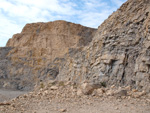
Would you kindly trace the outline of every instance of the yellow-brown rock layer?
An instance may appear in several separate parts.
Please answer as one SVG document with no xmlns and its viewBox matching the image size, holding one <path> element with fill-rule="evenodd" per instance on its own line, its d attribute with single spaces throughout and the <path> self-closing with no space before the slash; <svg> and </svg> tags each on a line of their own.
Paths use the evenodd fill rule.
<svg viewBox="0 0 150 113">
<path fill-rule="evenodd" d="M 94 29 L 82 26 L 81 25 L 68 22 L 64 21 L 53 21 L 55 22 L 41 23 L 37 23 L 27 24 L 23 29 L 21 33 L 17 34 L 14 35 L 13 38 L 10 39 L 7 44 L 7 47 L 15 47 L 16 49 L 16 54 L 15 52 L 14 56 L 20 56 L 41 57 L 45 57 L 51 60 L 55 59 L 57 57 L 62 57 L 67 51 L 68 53 L 68 49 L 71 48 L 79 47 L 88 45 L 95 33 L 96 29 Z"/>
</svg>

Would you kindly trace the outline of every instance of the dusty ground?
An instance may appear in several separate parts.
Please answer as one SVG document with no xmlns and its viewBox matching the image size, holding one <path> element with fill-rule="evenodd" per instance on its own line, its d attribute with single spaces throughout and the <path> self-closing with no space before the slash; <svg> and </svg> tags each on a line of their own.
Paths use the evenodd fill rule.
<svg viewBox="0 0 150 113">
<path fill-rule="evenodd" d="M 92 95 L 77 95 L 77 90 L 76 90 L 69 86 L 65 87 L 53 87 L 51 90 L 50 88 L 42 89 L 39 91 L 30 92 L 29 94 L 25 94 L 7 102 L 8 103 L 10 104 L 6 105 L 0 105 L 0 113 L 59 113 L 63 112 L 70 113 L 150 113 L 150 96 L 146 95 L 136 98 L 134 98 L 128 95 L 129 96 L 124 96 L 120 97 L 112 96 L 105 95 L 105 93 L 102 95 L 96 95 L 98 94 Z"/>
<path fill-rule="evenodd" d="M 70 113 L 150 113 L 150 104 L 143 100 L 129 99 L 131 100 L 125 99 L 121 100 L 123 99 L 105 98 L 81 98 L 79 99 L 69 99 L 66 101 L 62 102 L 61 103 L 59 99 L 58 101 L 57 99 L 52 101 L 48 100 L 40 101 L 34 101 L 32 100 L 30 104 L 25 106 L 25 111 L 22 112 L 29 113 L 59 113 L 65 111 L 63 112 Z M 17 110 L 16 109 L 16 113 L 18 112 L 19 113 L 21 111 Z"/>
<path fill-rule="evenodd" d="M 26 91 L 19 91 L 15 90 L 17 91 L 12 90 L 8 90 L 0 89 L 0 102 L 1 102 L 12 99 L 20 95 L 27 93 Z"/>
</svg>

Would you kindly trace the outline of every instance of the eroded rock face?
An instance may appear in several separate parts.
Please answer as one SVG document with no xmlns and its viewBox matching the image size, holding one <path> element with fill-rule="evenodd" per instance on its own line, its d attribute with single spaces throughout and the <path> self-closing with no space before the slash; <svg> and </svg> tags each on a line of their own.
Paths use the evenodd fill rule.
<svg viewBox="0 0 150 113">
<path fill-rule="evenodd" d="M 81 81 L 88 80 L 95 84 L 99 84 L 109 86 L 114 84 L 117 86 L 124 86 L 128 85 L 139 90 L 144 90 L 150 93 L 150 0 L 129 0 L 122 5 L 120 9 L 115 12 L 106 20 L 104 22 L 99 28 L 93 40 L 89 46 L 85 47 L 77 52 L 76 52 L 74 56 L 70 56 L 68 53 L 67 61 L 64 67 L 59 74 L 58 79 L 62 80 L 66 79 L 80 83 Z"/>
<path fill-rule="evenodd" d="M 103 24 L 99 26 L 98 30 L 94 36 L 95 29 L 86 28 L 79 25 L 75 25 L 74 28 L 72 23 L 62 22 L 63 21 L 58 21 L 51 23 L 46 24 L 42 23 L 27 25 L 23 30 L 21 34 L 16 35 L 7 43 L 7 47 L 11 46 L 15 47 L 6 55 L 10 60 L 13 67 L 9 67 L 8 70 L 15 69 L 11 71 L 12 75 L 17 76 L 23 80 L 29 76 L 33 84 L 36 81 L 44 80 L 55 79 L 61 81 L 70 81 L 81 84 L 85 80 L 92 84 L 105 87 L 114 85 L 117 86 L 131 86 L 131 88 L 138 90 L 143 90 L 150 93 L 150 0 L 129 0 L 124 4 L 106 20 L 105 20 Z M 56 35 L 47 35 L 48 31 Z M 92 37 L 94 37 L 91 43 L 90 41 Z M 69 36 L 74 37 L 68 39 Z M 58 46 L 63 47 L 58 49 Z M 51 29 L 52 24 L 54 27 Z M 60 43 L 61 38 L 63 41 Z M 24 83 L 29 80 L 25 80 Z"/>
<path fill-rule="evenodd" d="M 65 60 L 66 59 L 60 57 L 63 57 L 69 50 L 70 52 L 69 48 L 75 48 L 87 46 L 92 40 L 93 37 L 96 31 L 96 29 L 85 27 L 78 24 L 76 24 L 64 21 L 56 21 L 52 22 L 44 23 L 39 23 L 27 24 L 23 29 L 21 33 L 17 34 L 14 35 L 13 38 L 8 41 L 7 45 L 8 46 L 4 48 L 0 48 L 0 55 L 1 59 L 0 64 L 0 76 L 1 80 L 0 82 L 1 86 L 0 87 L 18 89 L 22 90 L 26 90 L 33 89 L 33 86 L 40 81 L 48 80 L 51 79 L 55 79 L 59 72 L 59 68 L 64 65 L 60 65 L 59 66 L 60 62 L 62 64 Z"/>
<path fill-rule="evenodd" d="M 96 31 L 96 29 L 94 29 L 82 26 L 81 25 L 68 22 L 64 21 L 53 21 L 55 22 L 41 23 L 37 23 L 27 24 L 23 29 L 21 33 L 17 34 L 14 35 L 13 38 L 8 41 L 7 46 L 8 47 L 16 47 L 16 53 L 12 53 L 15 55 L 22 56 L 27 57 L 25 56 L 36 57 L 44 57 L 51 61 L 55 59 L 57 57 L 61 57 L 66 53 L 67 53 L 69 48 L 72 48 L 85 46 L 89 44 L 91 42 L 94 35 Z"/>
<path fill-rule="evenodd" d="M 31 67 L 26 65 L 22 62 L 13 62 L 12 59 L 11 55 L 8 55 L 11 50 L 13 50 L 13 47 L 2 47 L 4 48 L 0 48 L 0 88 L 8 89 L 12 89 L 27 90 L 31 90 L 33 87 L 34 82 L 33 84 L 34 81 L 35 83 L 34 79 L 33 72 Z M 21 56 L 20 59 L 21 61 Z"/>
</svg>

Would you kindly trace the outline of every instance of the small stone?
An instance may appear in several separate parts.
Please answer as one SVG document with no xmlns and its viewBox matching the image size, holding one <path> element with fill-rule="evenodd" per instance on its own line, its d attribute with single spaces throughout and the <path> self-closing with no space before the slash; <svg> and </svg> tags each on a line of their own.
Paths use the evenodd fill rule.
<svg viewBox="0 0 150 113">
<path fill-rule="evenodd" d="M 146 101 L 150 103 L 150 99 L 146 99 Z"/>
<path fill-rule="evenodd" d="M 120 99 L 118 99 L 118 102 L 122 102 L 122 100 Z"/>
<path fill-rule="evenodd" d="M 88 95 L 92 94 L 95 88 L 90 84 L 88 83 L 83 83 L 81 86 L 82 93 L 86 95 Z"/>
<path fill-rule="evenodd" d="M 128 96 L 128 100 L 132 99 L 131 98 L 131 96 Z"/>
<path fill-rule="evenodd" d="M 77 91 L 77 95 L 80 96 L 83 94 L 81 90 L 82 89 L 78 89 Z"/>
<path fill-rule="evenodd" d="M 115 110 L 118 110 L 120 108 L 116 107 Z"/>
<path fill-rule="evenodd" d="M 124 104 L 124 106 L 127 106 L 127 104 Z"/>
<path fill-rule="evenodd" d="M 103 94 L 104 92 L 105 94 L 105 90 L 101 88 L 99 88 L 98 90 L 97 88 L 97 93 Z"/>
<path fill-rule="evenodd" d="M 48 94 L 48 90 L 47 90 L 43 92 L 43 96 L 44 95 Z"/>
<path fill-rule="evenodd" d="M 114 91 L 112 90 L 108 90 L 106 93 L 107 96 L 113 96 L 114 95 Z"/>
<path fill-rule="evenodd" d="M 131 91 L 136 92 L 139 90 L 134 89 Z"/>
<path fill-rule="evenodd" d="M 23 94 L 23 98 L 27 98 L 27 97 L 26 93 L 24 96 Z"/>
<path fill-rule="evenodd" d="M 131 90 L 131 86 L 127 86 L 126 88 L 125 86 L 125 90 L 131 91 L 129 90 Z"/>
<path fill-rule="evenodd" d="M 126 96 L 123 96 L 120 98 L 125 99 L 126 99 Z"/>
<path fill-rule="evenodd" d="M 65 83 L 66 87 L 68 85 L 71 85 L 71 82 L 69 81 Z"/>
<path fill-rule="evenodd" d="M 150 40 L 150 36 L 149 35 L 148 40 Z"/>
<path fill-rule="evenodd" d="M 53 90 L 57 90 L 59 88 L 56 86 L 51 86 L 51 88 L 49 89 Z"/>
<path fill-rule="evenodd" d="M 105 90 L 101 88 L 100 88 L 96 90 L 98 96 L 103 96 L 105 92 Z"/>
<path fill-rule="evenodd" d="M 115 85 L 112 85 L 111 87 L 112 89 L 115 88 Z"/>
<path fill-rule="evenodd" d="M 121 90 L 117 92 L 117 96 L 127 96 L 127 90 Z"/>
<path fill-rule="evenodd" d="M 61 109 L 58 111 L 62 112 L 66 112 L 68 110 L 66 109 Z"/>
</svg>

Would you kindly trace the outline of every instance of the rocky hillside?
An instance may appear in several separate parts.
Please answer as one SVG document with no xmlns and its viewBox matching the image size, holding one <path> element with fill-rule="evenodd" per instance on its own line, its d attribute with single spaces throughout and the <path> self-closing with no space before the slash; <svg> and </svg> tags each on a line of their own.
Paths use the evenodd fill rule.
<svg viewBox="0 0 150 113">
<path fill-rule="evenodd" d="M 60 112 L 73 113 L 123 113 L 129 112 L 136 113 L 150 113 L 150 0 L 129 0 L 124 4 L 106 20 L 99 27 L 97 31 L 93 29 L 62 21 L 58 21 L 47 23 L 27 24 L 21 33 L 13 36 L 13 38 L 9 40 L 6 47 L 0 49 L 0 87 L 23 90 L 31 90 L 36 83 L 36 86 L 32 92 L 23 95 L 6 102 L 0 103 L 0 112 L 5 113 L 21 113 L 19 112 L 28 113 L 56 113 Z"/>
<path fill-rule="evenodd" d="M 9 40 L 7 44 L 7 48 L 1 48 L 6 54 L 0 56 L 4 56 L 0 63 L 2 73 L 5 73 L 1 78 L 8 81 L 6 83 L 2 82 L 2 86 L 14 86 L 18 89 L 28 89 L 27 87 L 31 88 L 35 83 L 41 81 L 41 83 L 45 83 L 47 79 L 48 80 L 55 79 L 59 81 L 70 81 L 79 84 L 86 81 L 91 83 L 99 87 L 108 87 L 114 85 L 117 87 L 122 86 L 129 86 L 134 89 L 150 92 L 150 0 L 128 0 L 101 25 L 99 27 L 97 31 L 94 29 L 89 28 L 62 21 L 58 21 L 46 23 L 27 24 L 21 33 L 13 36 L 13 38 Z"/>
<path fill-rule="evenodd" d="M 61 57 L 66 53 L 67 53 L 69 48 L 72 48 L 85 46 L 89 44 L 89 42 L 91 42 L 94 35 L 96 31 L 96 29 L 94 29 L 82 26 L 81 25 L 68 22 L 64 21 L 53 21 L 55 22 L 41 23 L 37 23 L 27 24 L 23 29 L 21 33 L 17 34 L 14 35 L 13 38 L 10 39 L 7 44 L 7 47 L 15 47 L 16 49 L 14 55 L 15 56 L 32 57 L 36 57 L 43 58 L 41 57 L 47 58 L 47 59 L 52 61 L 53 60 L 57 57 Z"/>
<path fill-rule="evenodd" d="M 113 85 L 120 86 L 130 86 L 139 90 L 144 90 L 150 93 L 150 0 L 129 0 L 124 4 L 106 20 L 105 20 L 103 24 L 99 26 L 98 30 L 93 40 L 90 45 L 86 47 L 81 50 L 77 50 L 76 54 L 70 55 L 70 53 L 66 59 L 67 61 L 63 67 L 60 71 L 58 78 L 60 80 L 70 80 L 79 83 L 86 80 L 94 84 L 98 84 L 104 86 L 109 86 Z"/>
<path fill-rule="evenodd" d="M 70 48 L 77 48 L 86 46 L 91 42 L 94 35 L 96 31 L 96 29 L 85 27 L 78 24 L 76 24 L 64 21 L 53 21 L 55 22 L 41 23 L 37 23 L 27 24 L 23 29 L 21 33 L 17 34 L 14 35 L 8 42 L 6 47 L 2 48 L 0 48 L 0 59 L 1 57 L 0 64 L 0 79 L 0 87 L 18 89 L 23 90 L 33 89 L 33 86 L 40 81 L 47 79 L 47 80 L 56 78 L 56 77 L 59 72 L 58 62 L 62 62 L 64 61 L 62 57 L 69 51 L 70 51 Z"/>
</svg>

